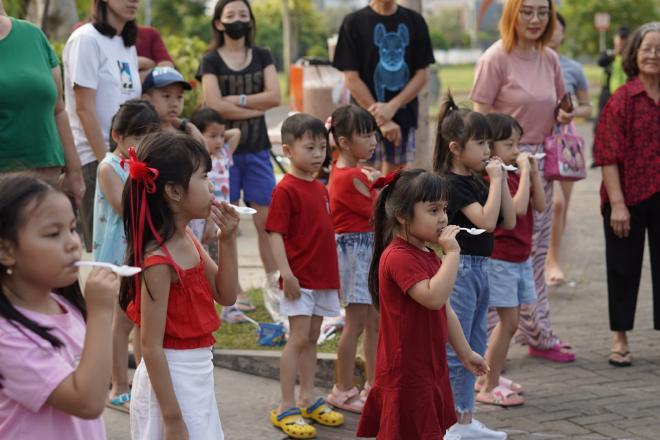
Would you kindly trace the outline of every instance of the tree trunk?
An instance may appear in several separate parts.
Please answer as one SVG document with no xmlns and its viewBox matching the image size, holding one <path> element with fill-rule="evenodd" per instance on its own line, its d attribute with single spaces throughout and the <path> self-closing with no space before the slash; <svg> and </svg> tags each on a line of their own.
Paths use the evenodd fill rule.
<svg viewBox="0 0 660 440">
<path fill-rule="evenodd" d="M 69 34 L 72 27 L 78 20 L 78 17 L 75 0 L 31 0 L 28 6 L 26 19 L 43 29 L 47 36 L 52 39 L 59 40 L 66 38 Z M 44 21 L 44 11 L 48 15 Z M 46 5 L 48 6 L 46 12 Z"/>
<path fill-rule="evenodd" d="M 412 166 L 428 169 L 431 169 L 432 159 L 432 150 L 429 122 L 429 97 L 428 86 L 425 86 L 420 92 L 418 96 L 418 106 L 419 110 L 418 119 L 418 125 L 416 133 L 416 149 L 415 158 Z M 421 13 L 422 13 L 422 0 L 400 0 L 399 4 Z"/>
</svg>

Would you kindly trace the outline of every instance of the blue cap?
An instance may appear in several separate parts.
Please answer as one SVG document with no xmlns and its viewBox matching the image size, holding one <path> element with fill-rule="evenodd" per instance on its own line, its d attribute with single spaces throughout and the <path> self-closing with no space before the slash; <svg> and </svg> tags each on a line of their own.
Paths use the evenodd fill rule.
<svg viewBox="0 0 660 440">
<path fill-rule="evenodd" d="M 181 84 L 184 90 L 191 90 L 192 88 L 191 84 L 184 79 L 180 72 L 173 68 L 169 67 L 154 67 L 145 78 L 142 84 L 142 91 L 145 92 L 153 88 L 161 88 L 176 83 Z"/>
</svg>

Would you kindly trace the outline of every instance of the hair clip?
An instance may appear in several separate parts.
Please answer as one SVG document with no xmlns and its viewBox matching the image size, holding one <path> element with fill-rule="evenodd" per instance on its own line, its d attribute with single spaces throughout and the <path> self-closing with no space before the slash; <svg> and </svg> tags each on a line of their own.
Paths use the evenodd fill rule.
<svg viewBox="0 0 660 440">
<path fill-rule="evenodd" d="M 326 131 L 330 131 L 332 127 L 332 116 L 329 116 L 326 120 L 324 126 L 325 124 Z"/>
<path fill-rule="evenodd" d="M 141 161 L 137 158 L 135 147 L 130 147 L 128 151 L 130 158 L 121 160 L 121 167 L 128 165 L 130 178 L 139 183 L 143 184 L 148 193 L 154 193 L 156 189 L 156 184 L 155 182 L 159 174 L 159 170 L 147 166 L 145 162 Z"/>
<path fill-rule="evenodd" d="M 373 182 L 370 186 L 370 190 L 379 189 L 383 188 L 389 185 L 393 184 L 397 181 L 401 174 L 401 169 L 397 169 L 386 176 L 380 177 Z"/>
</svg>

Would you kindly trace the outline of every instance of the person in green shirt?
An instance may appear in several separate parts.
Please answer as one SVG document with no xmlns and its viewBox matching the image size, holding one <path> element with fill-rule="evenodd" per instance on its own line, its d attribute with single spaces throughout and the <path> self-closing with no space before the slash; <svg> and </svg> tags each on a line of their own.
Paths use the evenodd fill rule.
<svg viewBox="0 0 660 440">
<path fill-rule="evenodd" d="M 0 58 L 2 65 L 0 72 L 0 163 L 0 174 L 28 171 L 54 184 L 58 184 L 79 202 L 84 191 L 84 185 L 79 158 L 76 152 L 71 131 L 62 96 L 62 82 L 58 58 L 42 31 L 33 24 L 7 16 L 2 0 L 0 0 Z"/>
</svg>

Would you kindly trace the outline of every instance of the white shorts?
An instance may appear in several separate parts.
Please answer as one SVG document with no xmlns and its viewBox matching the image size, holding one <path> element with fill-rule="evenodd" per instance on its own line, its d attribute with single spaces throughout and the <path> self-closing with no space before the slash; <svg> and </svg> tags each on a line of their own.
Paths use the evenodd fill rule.
<svg viewBox="0 0 660 440">
<path fill-rule="evenodd" d="M 328 290 L 314 290 L 302 288 L 300 290 L 301 296 L 297 299 L 291 300 L 283 296 L 280 303 L 280 313 L 284 316 L 311 316 L 313 315 L 325 317 L 335 317 L 340 315 L 340 309 L 339 296 L 338 291 L 334 289 Z"/>
</svg>

